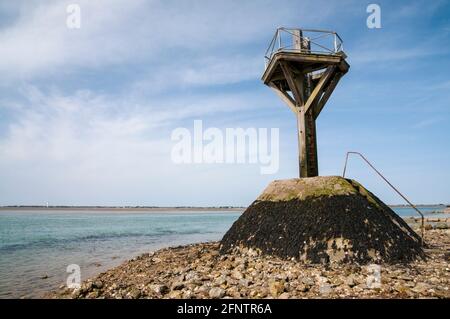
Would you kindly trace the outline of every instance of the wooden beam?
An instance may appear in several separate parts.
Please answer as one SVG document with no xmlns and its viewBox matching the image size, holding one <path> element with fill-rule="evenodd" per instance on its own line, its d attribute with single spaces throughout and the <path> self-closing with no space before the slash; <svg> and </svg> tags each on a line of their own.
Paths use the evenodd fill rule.
<svg viewBox="0 0 450 319">
<path fill-rule="evenodd" d="M 304 108 L 300 106 L 300 110 L 297 114 L 297 121 L 298 143 L 298 149 L 299 155 L 298 153 L 299 167 L 299 175 L 302 179 L 302 177 L 309 177 L 308 174 L 307 148 L 306 128 L 305 125 L 305 115 Z"/>
<path fill-rule="evenodd" d="M 307 150 L 306 159 L 307 163 L 307 176 L 309 177 L 318 176 L 318 163 L 317 144 L 316 127 L 315 120 L 310 112 L 305 114 L 304 120 L 305 122 L 306 138 L 306 142 L 305 142 Z"/>
<path fill-rule="evenodd" d="M 327 84 L 329 79 L 330 79 L 334 72 L 336 67 L 334 66 L 329 66 L 325 72 L 320 79 L 318 83 L 315 87 L 305 104 L 305 112 L 308 112 L 312 105 L 314 105 L 317 98 L 318 99 L 319 98 L 323 90 L 325 85 Z"/>
<path fill-rule="evenodd" d="M 315 104 L 313 110 L 312 108 L 312 112 L 315 120 L 316 119 L 317 119 L 321 111 L 331 95 L 338 83 L 341 78 L 344 74 L 340 72 L 336 72 L 333 78 L 325 90 L 322 96 L 319 101 Z"/>
<path fill-rule="evenodd" d="M 280 61 L 280 64 L 284 74 L 289 87 L 293 95 L 296 102 L 297 106 L 304 105 L 303 87 L 298 87 L 298 83 L 295 79 L 294 75 L 293 75 L 289 66 L 286 61 Z"/>
<path fill-rule="evenodd" d="M 271 82 L 267 84 L 269 85 L 268 86 L 273 89 L 278 96 L 282 99 L 295 114 L 298 112 L 298 109 L 295 102 L 290 95 L 286 92 L 280 89 L 277 85 L 272 82 Z"/>
</svg>

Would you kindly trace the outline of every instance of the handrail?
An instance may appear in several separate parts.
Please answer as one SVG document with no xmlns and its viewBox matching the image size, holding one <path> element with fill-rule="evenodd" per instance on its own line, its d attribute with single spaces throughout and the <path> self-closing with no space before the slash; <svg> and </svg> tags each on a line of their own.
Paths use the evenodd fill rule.
<svg viewBox="0 0 450 319">
<path fill-rule="evenodd" d="M 346 169 L 349 156 L 351 154 L 359 155 L 383 180 L 396 192 L 421 216 L 421 229 L 422 237 L 421 235 L 422 241 L 422 245 L 423 247 L 424 239 L 424 216 L 422 212 L 413 204 L 396 188 L 371 164 L 361 153 L 353 151 L 349 151 L 346 155 L 346 158 L 344 166 L 343 174 L 343 178 L 345 178 Z"/>
<path fill-rule="evenodd" d="M 266 51 L 264 56 L 267 68 L 267 65 L 275 54 L 279 52 L 298 52 L 316 54 L 338 55 L 343 49 L 343 42 L 340 36 L 334 31 L 311 29 L 287 28 L 283 27 L 279 27 L 272 38 Z M 292 40 L 297 37 L 301 42 L 305 41 L 309 43 L 310 48 L 306 49 L 302 49 L 294 48 Z M 284 39 L 287 35 L 288 39 Z M 282 37 L 284 33 L 285 37 Z"/>
</svg>

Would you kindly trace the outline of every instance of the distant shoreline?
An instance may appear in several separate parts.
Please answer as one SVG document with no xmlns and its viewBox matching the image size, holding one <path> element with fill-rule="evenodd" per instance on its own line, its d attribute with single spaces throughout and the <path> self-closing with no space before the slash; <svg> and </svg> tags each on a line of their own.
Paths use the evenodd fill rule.
<svg viewBox="0 0 450 319">
<path fill-rule="evenodd" d="M 246 207 L 224 206 L 216 206 L 210 207 L 200 206 L 202 207 L 188 206 L 163 207 L 155 206 L 50 206 L 24 205 L 13 205 L 9 206 L 0 206 L 0 211 L 9 210 L 35 210 L 39 211 L 46 210 L 67 210 L 74 211 L 72 210 L 81 211 L 90 210 L 103 211 L 107 210 L 108 211 L 241 211 L 246 209 Z M 450 205 L 444 204 L 419 204 L 415 207 L 441 207 L 444 209 L 450 207 Z M 397 204 L 387 205 L 392 208 L 410 208 L 410 205 Z"/>
<path fill-rule="evenodd" d="M 113 211 L 120 212 L 172 212 L 190 212 L 194 211 L 207 212 L 242 212 L 246 207 L 124 207 L 110 206 L 112 207 L 104 206 L 48 206 L 50 207 L 42 206 L 1 206 L 0 211 L 18 211 L 16 212 L 25 211 L 95 211 L 100 212 L 105 211 L 109 212 Z"/>
</svg>

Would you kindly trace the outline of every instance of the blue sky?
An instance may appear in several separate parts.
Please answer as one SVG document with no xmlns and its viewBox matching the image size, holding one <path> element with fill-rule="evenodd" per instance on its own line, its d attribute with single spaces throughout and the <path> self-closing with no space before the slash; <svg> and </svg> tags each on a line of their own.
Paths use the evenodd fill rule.
<svg viewBox="0 0 450 319">
<path fill-rule="evenodd" d="M 282 26 L 336 30 L 342 36 L 351 69 L 341 81 L 317 121 L 320 175 L 338 175 L 342 173 L 345 152 L 351 150 L 361 151 L 401 190 L 415 203 L 450 203 L 450 3 L 446 1 L 377 1 L 381 8 L 382 29 L 368 29 L 366 25 L 368 1 L 105 1 L 2 1 L 0 5 L 0 170 L 0 205 L 26 204 L 99 205 L 249 205 L 271 180 L 296 177 L 298 173 L 296 123 L 292 113 L 260 79 L 264 66 L 263 54 L 276 28 Z M 202 119 L 205 127 L 280 127 L 280 171 L 273 175 L 260 175 L 259 166 L 252 164 L 210 164 L 174 165 L 171 160 L 171 132 L 178 127 L 192 128 L 194 119 Z M 357 159 L 352 158 L 348 173 L 388 203 L 402 203 L 401 199 Z M 81 29 L 66 28 L 66 5 L 77 2 L 81 9 Z"/>
</svg>

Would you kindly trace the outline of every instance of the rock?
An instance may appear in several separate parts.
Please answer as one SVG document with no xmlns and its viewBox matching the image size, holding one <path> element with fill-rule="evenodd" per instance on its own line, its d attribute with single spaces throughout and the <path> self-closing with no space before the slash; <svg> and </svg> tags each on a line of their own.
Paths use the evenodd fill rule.
<svg viewBox="0 0 450 319">
<path fill-rule="evenodd" d="M 447 229 L 449 228 L 447 223 L 441 222 L 437 222 L 439 223 L 436 223 L 434 227 L 435 229 L 439 229 L 442 230 Z"/>
<path fill-rule="evenodd" d="M 232 278 L 238 280 L 243 279 L 244 276 L 243 275 L 240 271 L 236 270 L 234 270 L 231 275 Z"/>
<path fill-rule="evenodd" d="M 171 290 L 165 285 L 161 285 L 155 284 L 157 285 L 151 285 L 151 290 L 152 290 L 156 293 L 160 295 L 168 294 L 167 293 Z"/>
<path fill-rule="evenodd" d="M 413 291 L 417 293 L 421 294 L 425 293 L 432 288 L 432 286 L 428 284 L 423 282 L 420 282 L 416 284 L 414 288 L 410 289 Z"/>
<path fill-rule="evenodd" d="M 81 295 L 81 289 L 77 288 L 79 289 L 74 289 L 71 295 L 72 297 L 72 298 L 76 299 L 80 297 Z"/>
<path fill-rule="evenodd" d="M 431 224 L 427 223 L 424 225 L 424 229 L 426 230 L 430 230 L 434 228 L 433 227 Z"/>
<path fill-rule="evenodd" d="M 302 284 L 298 284 L 300 285 L 296 286 L 296 290 L 300 291 L 301 292 L 306 292 L 310 290 L 310 287 L 313 285 L 306 286 L 308 285 Z"/>
<path fill-rule="evenodd" d="M 266 255 L 272 255 L 286 259 L 297 258 L 308 263 L 356 263 L 363 264 L 384 262 L 390 264 L 413 261 L 420 257 L 425 257 L 421 244 L 421 238 L 390 208 L 356 181 L 336 176 L 320 176 L 316 177 L 273 181 L 264 191 L 245 211 L 226 233 L 221 242 L 220 253 L 225 254 L 230 253 L 238 247 L 255 249 Z"/>
<path fill-rule="evenodd" d="M 191 280 L 196 279 L 199 277 L 197 272 L 195 271 L 192 271 L 188 272 L 185 276 L 185 280 L 187 281 Z"/>
<path fill-rule="evenodd" d="M 95 299 L 99 297 L 99 295 L 98 291 L 93 291 L 91 292 L 85 297 L 91 299 Z"/>
<path fill-rule="evenodd" d="M 100 281 L 94 281 L 92 286 L 94 287 L 92 288 L 101 289 L 103 287 L 103 283 Z"/>
<path fill-rule="evenodd" d="M 225 285 L 227 284 L 227 280 L 226 277 L 222 276 L 221 276 L 217 278 L 216 278 L 214 282 L 215 284 L 220 286 Z"/>
<path fill-rule="evenodd" d="M 179 290 L 174 290 L 170 292 L 167 296 L 171 299 L 181 299 L 183 295 L 183 293 Z"/>
<path fill-rule="evenodd" d="M 225 294 L 225 290 L 221 288 L 217 287 L 216 287 L 209 289 L 209 297 L 214 299 L 218 299 L 223 297 Z"/>
<path fill-rule="evenodd" d="M 226 294 L 236 299 L 240 298 L 242 297 L 240 292 L 238 288 L 234 286 L 231 287 L 226 290 Z"/>
<path fill-rule="evenodd" d="M 351 288 L 352 288 L 358 284 L 356 281 L 354 276 L 352 275 L 351 275 L 347 277 L 345 281 L 345 284 Z"/>
<path fill-rule="evenodd" d="M 275 298 L 279 296 L 284 290 L 284 283 L 279 281 L 270 281 L 269 284 L 269 291 L 271 295 Z"/>
<path fill-rule="evenodd" d="M 181 298 L 186 299 L 190 299 L 194 298 L 194 293 L 191 291 L 184 291 L 183 293 L 183 297 Z"/>
<path fill-rule="evenodd" d="M 140 298 L 141 294 L 140 290 L 136 289 L 134 289 L 130 291 L 129 295 L 132 299 L 136 299 Z"/>
<path fill-rule="evenodd" d="M 186 285 L 182 282 L 176 282 L 172 284 L 171 289 L 172 290 L 180 290 L 184 288 L 185 286 Z"/>
<path fill-rule="evenodd" d="M 290 297 L 289 293 L 285 292 L 281 294 L 281 296 L 280 294 L 278 298 L 281 299 L 289 299 Z"/>
<path fill-rule="evenodd" d="M 250 285 L 250 281 L 247 279 L 240 279 L 239 281 L 239 285 L 242 287 L 248 287 Z"/>
<path fill-rule="evenodd" d="M 371 281 L 372 285 L 368 285 L 367 279 L 376 276 L 372 268 L 354 264 L 336 264 L 332 263 L 325 265 L 298 262 L 264 254 L 254 258 L 240 255 L 224 255 L 220 257 L 214 257 L 219 250 L 218 243 L 205 243 L 159 250 L 154 256 L 143 255 L 118 267 L 107 271 L 83 283 L 80 289 L 69 289 L 57 290 L 51 298 L 114 298 L 119 299 L 128 298 L 211 298 L 210 293 L 216 298 L 378 298 L 450 298 L 450 271 L 449 256 L 450 238 L 446 230 L 432 230 L 427 233 L 426 240 L 428 247 L 426 260 L 419 259 L 408 264 L 382 264 L 382 285 L 376 286 L 377 282 Z M 228 261 L 234 264 L 232 271 L 224 269 L 221 264 Z M 231 277 L 234 270 L 240 272 L 244 278 L 238 280 Z M 152 260 L 156 255 L 163 261 L 156 264 Z M 180 290 L 170 290 L 171 286 L 178 289 L 180 283 L 185 287 Z M 244 248 L 239 251 L 248 254 Z M 258 270 L 255 265 L 260 265 Z"/>
<path fill-rule="evenodd" d="M 303 284 L 310 287 L 314 286 L 315 282 L 314 279 L 307 277 L 303 277 L 301 281 Z"/>
<path fill-rule="evenodd" d="M 439 278 L 433 277 L 432 277 L 428 279 L 428 282 L 431 284 L 436 285 L 440 283 L 440 282 Z"/>
<path fill-rule="evenodd" d="M 247 256 L 252 257 L 256 257 L 260 254 L 259 253 L 256 249 L 249 248 L 251 249 L 248 249 L 247 254 Z"/>
</svg>

